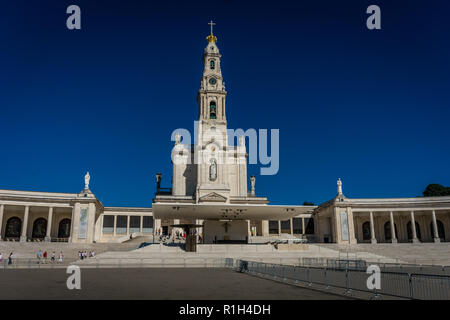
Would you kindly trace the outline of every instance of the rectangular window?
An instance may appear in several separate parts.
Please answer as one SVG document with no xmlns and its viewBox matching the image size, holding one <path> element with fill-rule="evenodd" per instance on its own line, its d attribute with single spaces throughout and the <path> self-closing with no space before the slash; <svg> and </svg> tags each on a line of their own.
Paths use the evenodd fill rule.
<svg viewBox="0 0 450 320">
<path fill-rule="evenodd" d="M 314 234 L 314 219 L 312 218 L 305 218 L 305 234 L 310 234 L 308 235 Z"/>
<path fill-rule="evenodd" d="M 144 216 L 143 219 L 143 233 L 153 233 L 153 229 L 154 225 L 153 216 Z"/>
<path fill-rule="evenodd" d="M 290 224 L 290 220 L 284 220 L 286 221 L 281 221 L 281 233 L 286 233 L 290 234 L 291 233 Z"/>
<path fill-rule="evenodd" d="M 293 218 L 293 230 L 294 234 L 302 234 L 303 232 L 302 222 L 302 218 Z"/>
<path fill-rule="evenodd" d="M 117 219 L 116 234 L 126 234 L 127 228 L 127 216 L 119 216 L 118 214 Z"/>
<path fill-rule="evenodd" d="M 278 221 L 269 220 L 269 234 L 278 234 Z"/>
<path fill-rule="evenodd" d="M 130 233 L 140 232 L 140 223 L 141 217 L 139 216 L 130 216 Z"/>
<path fill-rule="evenodd" d="M 113 233 L 114 223 L 114 216 L 110 215 L 104 215 L 103 220 L 103 233 Z"/>
</svg>

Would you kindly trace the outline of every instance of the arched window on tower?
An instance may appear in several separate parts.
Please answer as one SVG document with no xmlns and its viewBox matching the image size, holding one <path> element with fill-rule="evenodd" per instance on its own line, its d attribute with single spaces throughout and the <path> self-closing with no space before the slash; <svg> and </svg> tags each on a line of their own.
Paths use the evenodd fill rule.
<svg viewBox="0 0 450 320">
<path fill-rule="evenodd" d="M 210 104 L 210 119 L 216 119 L 216 103 L 215 101 L 211 101 Z"/>
<path fill-rule="evenodd" d="M 215 69 L 215 61 L 214 60 L 210 60 L 210 69 L 213 70 Z"/>
</svg>

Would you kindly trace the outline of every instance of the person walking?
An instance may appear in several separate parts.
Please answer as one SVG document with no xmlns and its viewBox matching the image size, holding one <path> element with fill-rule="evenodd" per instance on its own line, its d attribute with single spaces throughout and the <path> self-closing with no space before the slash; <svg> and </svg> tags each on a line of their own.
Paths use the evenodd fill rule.
<svg viewBox="0 0 450 320">
<path fill-rule="evenodd" d="M 2 253 L 0 251 L 0 265 L 2 262 Z"/>
<path fill-rule="evenodd" d="M 44 261 L 45 264 L 47 261 L 47 251 L 44 251 L 43 257 Z"/>
<path fill-rule="evenodd" d="M 38 262 L 37 263 L 39 264 L 41 259 L 42 253 L 40 249 L 39 249 L 36 255 L 37 255 Z"/>
<path fill-rule="evenodd" d="M 55 257 L 56 255 L 54 250 L 51 255 L 51 263 L 54 263 L 55 261 Z"/>
<path fill-rule="evenodd" d="M 62 251 L 59 253 L 59 257 L 58 262 L 61 263 L 63 262 L 63 255 Z"/>
<path fill-rule="evenodd" d="M 11 265 L 13 261 L 13 252 L 11 252 L 8 258 L 8 265 Z"/>
</svg>

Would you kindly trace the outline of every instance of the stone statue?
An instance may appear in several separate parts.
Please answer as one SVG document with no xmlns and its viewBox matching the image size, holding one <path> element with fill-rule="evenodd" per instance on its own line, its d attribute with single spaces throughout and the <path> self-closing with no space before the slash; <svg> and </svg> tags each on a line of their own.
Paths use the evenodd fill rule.
<svg viewBox="0 0 450 320">
<path fill-rule="evenodd" d="M 161 173 L 157 173 L 156 176 L 156 180 L 157 188 L 158 192 L 160 190 L 162 175 Z"/>
<path fill-rule="evenodd" d="M 217 166 L 216 161 L 215 159 L 211 159 L 210 172 L 210 181 L 215 181 L 217 177 Z"/>
<path fill-rule="evenodd" d="M 89 172 L 87 172 L 84 179 L 85 179 L 85 190 L 89 190 L 90 176 Z"/>
<path fill-rule="evenodd" d="M 337 180 L 338 194 L 341 195 L 342 193 L 342 182 L 340 178 Z"/>
<path fill-rule="evenodd" d="M 250 178 L 251 186 L 251 195 L 255 195 L 255 180 L 256 180 L 255 176 L 251 176 Z"/>
<path fill-rule="evenodd" d="M 179 144 L 181 141 L 181 135 L 180 134 L 176 134 L 175 137 L 175 145 Z"/>
</svg>

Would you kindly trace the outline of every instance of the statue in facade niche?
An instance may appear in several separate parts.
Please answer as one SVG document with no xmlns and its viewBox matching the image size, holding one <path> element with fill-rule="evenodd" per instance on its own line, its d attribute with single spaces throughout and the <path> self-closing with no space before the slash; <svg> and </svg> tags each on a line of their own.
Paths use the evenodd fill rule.
<svg viewBox="0 0 450 320">
<path fill-rule="evenodd" d="M 211 159 L 210 172 L 210 181 L 215 181 L 217 177 L 217 164 L 215 159 Z"/>
</svg>

